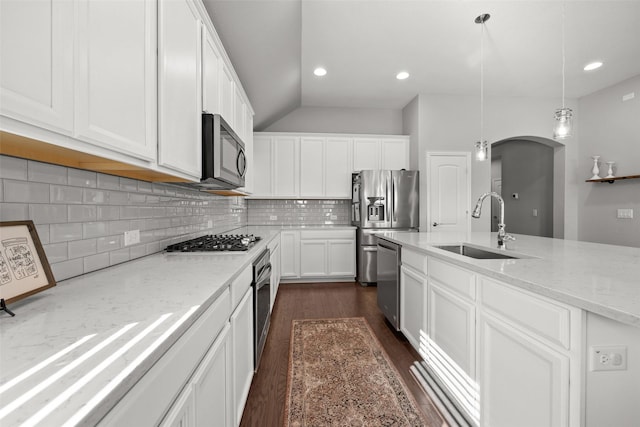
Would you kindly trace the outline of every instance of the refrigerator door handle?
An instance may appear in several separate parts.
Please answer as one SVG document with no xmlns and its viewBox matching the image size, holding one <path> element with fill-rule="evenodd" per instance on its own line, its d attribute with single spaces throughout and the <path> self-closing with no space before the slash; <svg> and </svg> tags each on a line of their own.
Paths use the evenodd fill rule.
<svg viewBox="0 0 640 427">
<path fill-rule="evenodd" d="M 392 208 L 391 206 L 392 212 L 391 220 L 392 224 L 392 228 L 395 224 L 396 220 L 396 198 L 397 196 L 395 190 L 395 181 L 392 173 L 391 180 L 391 187 L 392 199 L 391 197 L 392 203 Z"/>
</svg>

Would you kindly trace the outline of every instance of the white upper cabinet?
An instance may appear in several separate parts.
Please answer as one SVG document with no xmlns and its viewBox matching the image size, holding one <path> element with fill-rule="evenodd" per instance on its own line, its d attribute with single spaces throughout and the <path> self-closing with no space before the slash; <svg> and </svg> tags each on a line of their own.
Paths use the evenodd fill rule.
<svg viewBox="0 0 640 427">
<path fill-rule="evenodd" d="M 116 8 L 111 1 L 95 1 L 83 0 L 78 2 L 77 38 L 78 50 L 76 64 L 77 104 L 75 110 L 76 137 L 99 146 L 109 146 L 121 152 L 146 160 L 155 161 L 157 145 L 156 102 L 157 87 L 156 48 L 157 2 L 150 0 L 118 3 Z"/>
<path fill-rule="evenodd" d="M 302 137 L 300 145 L 300 197 L 319 197 L 346 198 L 350 197 L 351 185 L 351 139 L 336 137 Z"/>
<path fill-rule="evenodd" d="M 245 129 L 245 105 L 240 87 L 234 84 L 234 99 L 233 106 L 234 104 L 233 128 L 243 142 L 246 140 Z"/>
<path fill-rule="evenodd" d="M 0 63 L 0 111 L 3 115 L 44 128 L 70 135 L 73 127 L 73 40 L 74 2 L 68 1 L 44 0 L 40 1 L 2 0 L 0 4 L 0 34 L 2 59 Z"/>
<path fill-rule="evenodd" d="M 234 107 L 235 95 L 234 80 L 233 75 L 227 65 L 223 62 L 220 73 L 220 94 L 221 114 L 224 119 L 231 127 L 235 129 L 234 117 L 235 113 L 235 105 Z"/>
<path fill-rule="evenodd" d="M 324 196 L 324 178 L 326 174 L 325 145 L 325 138 L 320 138 L 302 137 L 300 144 L 300 194 L 309 197 L 320 196 Z"/>
<path fill-rule="evenodd" d="M 356 137 L 353 142 L 354 146 L 353 151 L 353 171 L 365 170 L 388 169 L 394 170 L 405 169 L 409 169 L 409 136 L 399 136 L 397 137 Z"/>
<path fill-rule="evenodd" d="M 278 197 L 297 197 L 299 194 L 299 138 L 294 136 L 280 136 L 273 139 L 273 157 L 274 161 L 273 176 L 273 194 Z"/>
<path fill-rule="evenodd" d="M 191 176 L 198 181 L 201 176 L 201 115 L 202 111 L 201 100 L 201 20 L 193 2 L 187 0 L 159 1 L 159 149 L 158 164 Z"/>
<path fill-rule="evenodd" d="M 253 174 L 253 192 L 255 195 L 266 196 L 273 195 L 272 185 L 273 180 L 272 175 L 273 166 L 272 143 L 273 137 L 267 136 L 262 136 L 256 133 L 253 138 L 253 152 L 254 164 L 251 170 Z"/>
<path fill-rule="evenodd" d="M 202 47 L 202 104 L 203 111 L 213 114 L 220 113 L 220 101 L 221 97 L 220 82 L 220 76 L 222 65 L 222 58 L 216 45 L 213 36 L 206 26 L 203 26 Z"/>
</svg>

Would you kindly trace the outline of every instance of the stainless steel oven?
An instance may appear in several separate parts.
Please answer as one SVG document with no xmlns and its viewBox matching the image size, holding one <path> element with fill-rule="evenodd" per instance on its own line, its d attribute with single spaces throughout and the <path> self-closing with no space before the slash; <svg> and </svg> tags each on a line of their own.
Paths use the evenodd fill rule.
<svg viewBox="0 0 640 427">
<path fill-rule="evenodd" d="M 270 324 L 270 305 L 271 283 L 271 274 L 272 266 L 270 262 L 270 252 L 266 248 L 259 257 L 254 261 L 253 268 L 254 306 L 254 366 L 256 371 L 259 365 L 260 359 L 266 340 Z"/>
</svg>

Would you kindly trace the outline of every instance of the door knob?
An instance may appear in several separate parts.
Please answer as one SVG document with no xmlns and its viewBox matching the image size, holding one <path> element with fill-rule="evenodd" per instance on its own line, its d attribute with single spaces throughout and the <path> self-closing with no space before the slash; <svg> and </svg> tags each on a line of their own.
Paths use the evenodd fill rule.
<svg viewBox="0 0 640 427">
<path fill-rule="evenodd" d="M 432 226 L 433 224 L 433 228 L 434 227 L 438 226 L 438 223 L 437 222 L 433 222 Z"/>
</svg>

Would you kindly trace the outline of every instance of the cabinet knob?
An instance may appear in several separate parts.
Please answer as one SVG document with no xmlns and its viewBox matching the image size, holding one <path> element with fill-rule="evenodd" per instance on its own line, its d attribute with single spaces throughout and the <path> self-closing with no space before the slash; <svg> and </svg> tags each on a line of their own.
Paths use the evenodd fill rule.
<svg viewBox="0 0 640 427">
<path fill-rule="evenodd" d="M 438 226 L 438 223 L 437 222 L 433 222 L 432 226 L 434 227 Z"/>
</svg>

